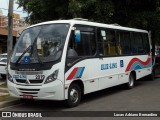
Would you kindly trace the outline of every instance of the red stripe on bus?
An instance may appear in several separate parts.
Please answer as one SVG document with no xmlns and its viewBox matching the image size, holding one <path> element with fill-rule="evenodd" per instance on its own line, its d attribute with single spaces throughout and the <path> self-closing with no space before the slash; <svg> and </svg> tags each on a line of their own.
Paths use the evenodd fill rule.
<svg viewBox="0 0 160 120">
<path fill-rule="evenodd" d="M 74 68 L 73 70 L 67 78 L 67 80 L 69 80 L 73 79 L 73 78 L 76 73 L 78 69 L 79 68 Z"/>
<path fill-rule="evenodd" d="M 145 61 L 141 61 L 141 60 L 137 58 L 133 58 L 129 63 L 126 69 L 126 72 L 129 71 L 132 66 L 135 62 L 139 62 L 141 64 L 145 66 L 149 64 L 151 60 L 151 58 L 149 56 L 148 59 Z"/>
</svg>

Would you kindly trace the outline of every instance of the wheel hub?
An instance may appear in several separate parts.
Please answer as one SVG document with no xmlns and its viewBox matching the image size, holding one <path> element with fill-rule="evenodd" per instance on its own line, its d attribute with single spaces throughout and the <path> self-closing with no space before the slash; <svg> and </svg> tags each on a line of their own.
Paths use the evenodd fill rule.
<svg viewBox="0 0 160 120">
<path fill-rule="evenodd" d="M 72 89 L 70 93 L 70 98 L 73 103 L 76 103 L 78 100 L 78 96 L 79 96 L 77 91 L 74 89 Z"/>
<path fill-rule="evenodd" d="M 132 86 L 133 86 L 134 82 L 134 81 L 133 77 L 130 77 L 129 80 L 129 85 Z"/>
</svg>

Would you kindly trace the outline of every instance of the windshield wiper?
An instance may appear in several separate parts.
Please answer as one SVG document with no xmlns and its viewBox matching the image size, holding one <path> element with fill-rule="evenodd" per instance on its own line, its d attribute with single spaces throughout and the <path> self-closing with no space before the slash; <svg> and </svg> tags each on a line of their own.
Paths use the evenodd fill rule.
<svg viewBox="0 0 160 120">
<path fill-rule="evenodd" d="M 18 59 L 16 62 L 17 65 L 18 63 L 27 51 L 30 50 L 30 55 L 28 56 L 32 56 L 32 54 L 34 59 L 34 54 L 33 56 L 34 53 L 33 52 L 35 51 L 35 54 L 37 58 L 39 63 L 42 65 L 43 65 L 43 63 L 40 58 L 38 54 L 37 47 L 37 43 L 36 45 L 37 41 L 37 38 L 39 35 L 41 30 L 40 30 L 36 38 L 35 36 L 35 39 L 34 39 L 32 44 L 26 49 Z"/>
<path fill-rule="evenodd" d="M 16 63 L 17 65 L 18 63 L 27 51 L 31 49 L 31 44 L 30 46 L 26 48 L 26 49 L 17 60 Z"/>
<path fill-rule="evenodd" d="M 33 51 L 33 46 L 31 44 L 22 54 L 17 60 L 15 64 L 19 64 L 18 63 L 27 51 L 32 49 Z M 43 65 L 43 63 L 39 57 L 38 54 L 37 49 L 35 50 L 36 54 L 37 59 L 38 57 L 38 62 Z"/>
</svg>

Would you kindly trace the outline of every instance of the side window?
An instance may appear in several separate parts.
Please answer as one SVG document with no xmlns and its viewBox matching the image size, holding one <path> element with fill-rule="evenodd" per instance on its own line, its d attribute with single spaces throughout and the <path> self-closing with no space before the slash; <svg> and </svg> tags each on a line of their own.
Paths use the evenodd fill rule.
<svg viewBox="0 0 160 120">
<path fill-rule="evenodd" d="M 75 38 L 75 34 L 74 32 L 76 31 L 72 31 L 72 35 L 71 35 L 69 44 L 68 48 L 68 52 L 69 54 L 71 50 L 72 51 L 72 55 L 68 54 L 69 57 L 74 57 L 89 56 L 93 56 L 95 54 L 96 50 L 96 46 L 95 33 L 94 28 L 90 27 L 82 26 L 84 27 L 78 27 L 77 25 L 76 30 L 80 31 L 79 36 L 80 37 L 79 41 L 76 41 Z"/>
<path fill-rule="evenodd" d="M 117 55 L 116 48 L 116 42 L 115 31 L 113 30 L 103 29 L 99 29 L 98 32 L 98 50 L 100 55 L 108 56 Z"/>
<path fill-rule="evenodd" d="M 134 54 L 132 55 L 137 54 L 138 54 L 135 44 L 135 41 L 134 34 L 135 33 L 131 32 L 131 54 Z"/>
<path fill-rule="evenodd" d="M 80 36 L 81 34 L 81 38 L 80 42 L 75 42 L 75 49 L 79 57 L 80 56 L 88 56 L 92 55 L 92 51 L 91 40 L 91 35 L 93 35 L 89 32 L 85 32 L 81 31 Z"/>
<path fill-rule="evenodd" d="M 119 31 L 117 32 L 118 40 L 118 53 L 121 55 L 129 55 L 131 53 L 130 44 L 130 32 Z"/>
<path fill-rule="evenodd" d="M 143 39 L 143 45 L 144 53 L 146 53 L 146 54 L 150 52 L 149 40 L 148 35 L 147 33 L 143 33 L 142 35 Z"/>
<path fill-rule="evenodd" d="M 132 45 L 134 45 L 132 46 L 133 52 L 134 54 L 143 54 L 144 53 L 144 46 L 143 46 L 144 44 L 143 44 L 142 34 L 141 33 L 133 33 L 134 41 Z M 134 46 L 134 47 L 133 47 Z"/>
</svg>

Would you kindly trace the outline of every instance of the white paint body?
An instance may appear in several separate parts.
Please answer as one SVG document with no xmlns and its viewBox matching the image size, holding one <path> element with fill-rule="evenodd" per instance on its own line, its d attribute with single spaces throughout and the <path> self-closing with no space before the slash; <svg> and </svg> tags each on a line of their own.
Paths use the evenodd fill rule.
<svg viewBox="0 0 160 120">
<path fill-rule="evenodd" d="M 40 70 L 41 74 L 45 75 L 44 81 L 40 84 L 33 84 L 17 83 L 13 77 L 14 84 L 8 80 L 7 81 L 10 95 L 15 97 L 22 98 L 24 94 L 29 94 L 33 96 L 33 99 L 54 100 L 64 100 L 68 98 L 68 89 L 72 82 L 76 80 L 80 80 L 83 82 L 84 88 L 84 94 L 90 93 L 96 91 L 114 86 L 129 82 L 128 81 L 129 77 L 131 71 L 135 71 L 136 75 L 136 79 L 138 79 L 150 74 L 151 74 L 152 68 L 152 62 L 149 55 L 124 56 L 98 58 L 95 58 L 85 59 L 76 63 L 65 73 L 66 56 L 67 48 L 71 31 L 73 25 L 78 24 L 94 26 L 101 27 L 116 29 L 130 31 L 136 31 L 145 33 L 149 33 L 147 31 L 136 29 L 123 27 L 119 26 L 109 25 L 97 23 L 83 21 L 71 20 L 62 20 L 58 21 L 54 21 L 42 23 L 35 25 L 34 26 L 46 24 L 63 23 L 68 23 L 70 24 L 70 28 L 67 36 L 62 55 L 61 61 L 58 63 L 52 66 L 53 67 L 49 70 L 44 70 L 41 71 Z M 135 58 L 145 63 L 148 59 L 148 64 L 143 66 L 145 67 L 144 68 L 135 70 L 130 70 L 126 71 L 127 67 L 130 62 L 130 61 Z M 74 78 L 70 80 L 67 80 L 68 77 L 72 72 L 75 68 L 79 68 L 84 66 L 84 70 L 82 75 L 81 78 Z M 44 84 L 46 78 L 51 74 L 58 69 L 59 71 L 58 75 L 57 80 L 56 80 L 47 84 Z M 26 74 L 28 80 L 34 78 L 36 74 L 33 70 L 32 74 Z M 10 76 L 14 76 L 18 72 L 13 70 L 9 69 Z M 102 68 L 102 64 L 103 65 L 107 66 L 108 63 L 108 70 L 106 66 L 106 68 Z M 121 61 L 123 61 L 123 65 L 121 67 Z M 116 67 L 112 64 L 116 64 Z M 10 69 L 10 64 L 9 67 Z"/>
</svg>

